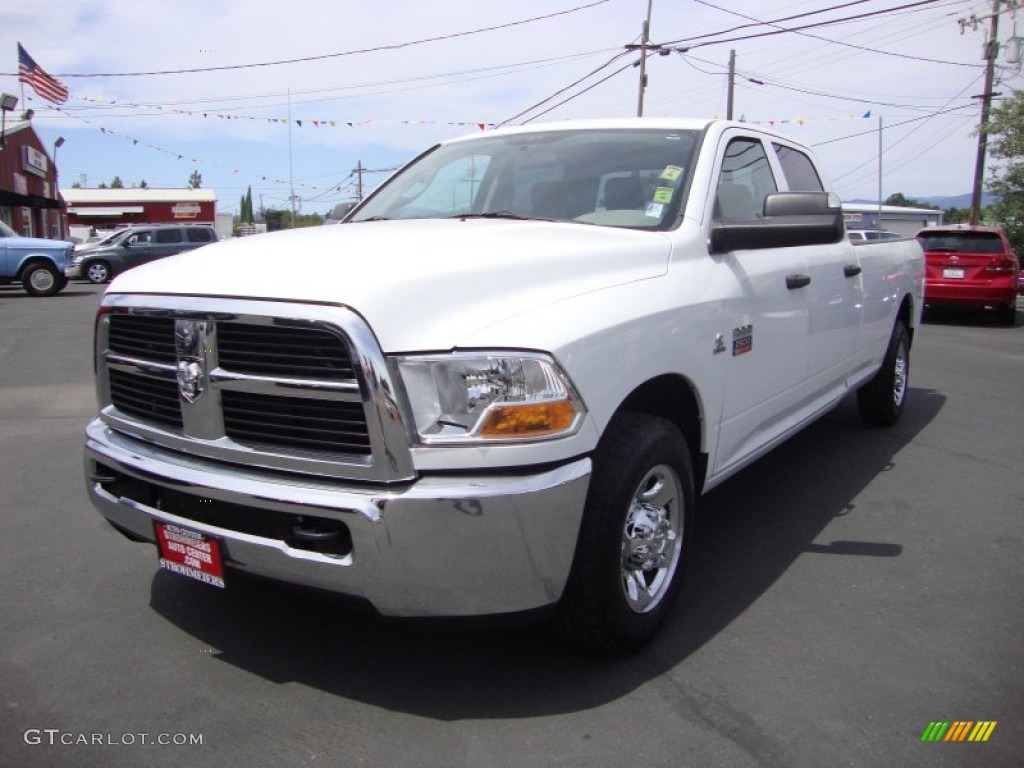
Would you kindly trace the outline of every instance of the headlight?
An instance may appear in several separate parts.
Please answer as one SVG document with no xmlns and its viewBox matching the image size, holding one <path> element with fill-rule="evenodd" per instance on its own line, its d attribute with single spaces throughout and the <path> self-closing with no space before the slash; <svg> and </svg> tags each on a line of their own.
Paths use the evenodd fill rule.
<svg viewBox="0 0 1024 768">
<path fill-rule="evenodd" d="M 462 353 L 433 356 L 411 356 L 395 358 L 408 396 L 417 432 L 422 442 L 430 444 L 476 441 L 500 442 L 560 437 L 575 433 L 586 411 L 568 379 L 555 362 L 546 356 L 537 354 L 508 354 L 496 353 Z"/>
</svg>

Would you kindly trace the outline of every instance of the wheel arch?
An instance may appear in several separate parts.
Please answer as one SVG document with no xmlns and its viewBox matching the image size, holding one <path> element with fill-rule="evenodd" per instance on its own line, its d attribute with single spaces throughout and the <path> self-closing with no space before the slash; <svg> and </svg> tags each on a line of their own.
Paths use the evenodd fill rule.
<svg viewBox="0 0 1024 768">
<path fill-rule="evenodd" d="M 704 484 L 708 460 L 704 444 L 704 422 L 701 400 L 695 387 L 691 381 L 678 374 L 662 374 L 646 381 L 633 389 L 617 408 L 615 413 L 626 411 L 646 413 L 664 418 L 677 426 L 683 435 L 694 464 L 693 470 L 699 496 Z"/>
<path fill-rule="evenodd" d="M 915 327 L 913 322 L 914 312 L 913 297 L 909 294 L 904 296 L 897 313 L 897 321 L 901 321 L 907 329 L 910 343 L 912 347 L 915 331 Z"/>
<path fill-rule="evenodd" d="M 42 255 L 30 255 L 23 260 L 18 269 L 16 276 L 16 280 L 22 280 L 25 273 L 32 266 L 40 264 L 48 266 L 52 268 L 60 275 L 61 271 L 57 266 L 53 259 Z"/>
</svg>

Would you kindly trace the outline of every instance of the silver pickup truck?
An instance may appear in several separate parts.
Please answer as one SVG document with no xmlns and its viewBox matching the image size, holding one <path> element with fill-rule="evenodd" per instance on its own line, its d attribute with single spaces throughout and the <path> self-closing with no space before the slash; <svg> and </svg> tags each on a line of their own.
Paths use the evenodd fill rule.
<svg viewBox="0 0 1024 768">
<path fill-rule="evenodd" d="M 98 313 L 95 344 L 99 414 L 86 429 L 85 469 L 91 502 L 127 537 L 156 544 L 161 567 L 223 588 L 238 571 L 354 596 L 391 616 L 465 616 L 552 609 L 566 638 L 582 647 L 626 653 L 648 640 L 669 611 L 689 555 L 696 499 L 855 392 L 864 418 L 875 425 L 895 423 L 906 404 L 911 343 L 921 315 L 924 269 L 921 248 L 914 239 L 854 246 L 846 239 L 838 200 L 829 191 L 809 150 L 778 134 L 742 123 L 685 120 L 608 120 L 497 130 L 439 144 L 404 167 L 337 225 L 223 242 L 132 270 L 113 281 Z"/>
</svg>

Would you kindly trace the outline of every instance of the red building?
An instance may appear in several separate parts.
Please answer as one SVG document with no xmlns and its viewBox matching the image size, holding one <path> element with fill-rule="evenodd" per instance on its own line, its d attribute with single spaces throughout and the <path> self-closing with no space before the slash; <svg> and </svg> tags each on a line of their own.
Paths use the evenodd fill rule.
<svg viewBox="0 0 1024 768">
<path fill-rule="evenodd" d="M 28 120 L 11 123 L 2 132 L 2 147 L 0 151 L 0 219 L 23 236 L 63 239 L 67 237 L 67 224 L 57 182 L 57 171 L 44 145 Z"/>
<path fill-rule="evenodd" d="M 216 221 L 216 194 L 210 189 L 174 188 L 122 188 L 118 189 L 67 188 L 60 191 L 67 204 L 68 223 L 74 235 L 82 228 L 101 230 L 111 230 L 132 224 L 193 223 L 214 226 Z"/>
</svg>

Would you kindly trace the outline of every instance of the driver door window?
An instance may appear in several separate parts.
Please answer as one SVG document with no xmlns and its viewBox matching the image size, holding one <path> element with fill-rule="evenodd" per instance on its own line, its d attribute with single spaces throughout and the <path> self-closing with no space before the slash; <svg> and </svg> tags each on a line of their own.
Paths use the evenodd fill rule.
<svg viewBox="0 0 1024 768">
<path fill-rule="evenodd" d="M 730 141 L 723 158 L 715 199 L 714 216 L 715 220 L 748 220 L 761 218 L 764 199 L 767 194 L 778 191 L 762 142 L 752 139 L 738 138 Z"/>
</svg>

